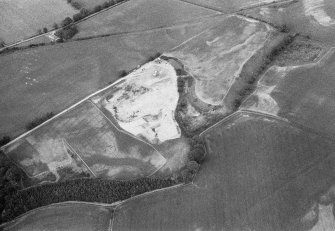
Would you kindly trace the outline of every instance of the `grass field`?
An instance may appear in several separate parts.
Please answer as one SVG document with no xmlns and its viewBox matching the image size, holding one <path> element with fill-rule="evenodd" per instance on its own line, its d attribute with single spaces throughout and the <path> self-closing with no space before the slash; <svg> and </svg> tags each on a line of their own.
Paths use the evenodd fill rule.
<svg viewBox="0 0 335 231">
<path fill-rule="evenodd" d="M 113 223 L 113 230 L 249 230 L 300 230 L 301 224 L 300 220 L 305 214 L 318 193 L 327 189 L 335 175 L 333 170 L 335 146 L 334 142 L 316 134 L 307 132 L 280 120 L 251 113 L 240 113 L 227 121 L 221 122 L 201 135 L 206 142 L 209 154 L 198 175 L 192 184 L 159 192 L 128 201 L 117 208 Z"/>
<path fill-rule="evenodd" d="M 156 53 L 168 50 L 205 29 L 212 24 L 204 23 L 177 26 L 146 32 L 86 40 L 78 42 L 71 42 L 23 50 L 7 54 L 0 55 L 1 74 L 0 89 L 3 99 L 0 105 L 0 136 L 6 135 L 15 136 L 23 132 L 26 124 L 34 119 L 50 111 L 56 113 L 100 88 L 118 79 L 118 72 L 122 70 L 130 70 L 142 63 L 150 56 Z"/>
<path fill-rule="evenodd" d="M 24 0 L 5 0 L 0 2 L 0 38 L 4 40 L 6 44 L 7 43 L 11 43 L 31 36 L 36 34 L 38 29 L 42 29 L 43 27 L 52 28 L 53 23 L 60 23 L 64 18 L 68 16 L 73 17 L 71 16 L 79 11 L 76 10 L 64 0 L 32 0 L 28 1 Z"/>
<path fill-rule="evenodd" d="M 36 178 L 43 182 L 45 173 L 52 173 L 55 177 L 55 181 L 63 181 L 75 176 L 79 177 L 86 172 L 86 177 L 90 175 L 112 179 L 131 179 L 135 177 L 141 177 L 150 175 L 165 164 L 166 159 L 152 147 L 120 131 L 106 119 L 104 115 L 92 102 L 88 100 L 54 120 L 48 123 L 5 148 L 6 154 L 25 170 L 32 178 Z"/>
<path fill-rule="evenodd" d="M 78 24 L 79 33 L 73 38 L 101 35 L 99 34 L 122 33 L 132 31 L 138 31 L 164 27 L 170 26 L 184 22 L 198 22 L 201 17 L 218 14 L 217 12 L 207 9 L 192 5 L 176 0 L 138 0 L 136 1 L 129 1 L 124 3 L 117 7 L 111 9 Z"/>
<path fill-rule="evenodd" d="M 62 204 L 58 204 L 45 207 L 35 210 L 21 217 L 14 223 L 10 223 L 4 227 L 3 231 L 21 231 L 26 230 L 43 231 L 47 230 L 52 231 L 63 231 L 67 230 L 76 231 L 108 231 L 112 214 L 111 209 L 101 206 L 92 204 L 70 203 L 64 203 Z"/>
<path fill-rule="evenodd" d="M 334 75 L 335 50 L 331 49 L 318 63 L 292 68 L 288 67 L 277 68 L 279 67 L 274 67 L 267 72 L 261 79 L 258 87 L 255 93 L 245 102 L 244 107 L 250 109 L 278 115 L 322 133 L 334 137 L 335 133 L 335 121 L 334 117 L 335 107 L 334 103 L 335 97 L 333 90 L 335 86 Z"/>
</svg>

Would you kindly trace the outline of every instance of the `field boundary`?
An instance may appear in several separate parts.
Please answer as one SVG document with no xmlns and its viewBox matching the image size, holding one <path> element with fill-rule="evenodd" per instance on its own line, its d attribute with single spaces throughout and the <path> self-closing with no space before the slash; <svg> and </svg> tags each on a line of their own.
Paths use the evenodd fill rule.
<svg viewBox="0 0 335 231">
<path fill-rule="evenodd" d="M 71 151 L 77 155 L 79 159 L 83 162 L 87 169 L 91 172 L 94 177 L 98 177 L 97 176 L 90 168 L 82 158 L 74 149 L 66 140 L 64 137 L 62 140 L 66 147 L 67 145 Z"/>
</svg>

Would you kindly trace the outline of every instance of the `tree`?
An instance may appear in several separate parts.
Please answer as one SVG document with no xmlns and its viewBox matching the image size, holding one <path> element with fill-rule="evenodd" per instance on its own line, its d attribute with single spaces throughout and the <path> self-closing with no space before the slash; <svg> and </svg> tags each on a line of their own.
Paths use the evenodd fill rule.
<svg viewBox="0 0 335 231">
<path fill-rule="evenodd" d="M 90 14 L 90 11 L 88 9 L 84 8 L 83 7 L 80 11 L 80 15 L 81 13 L 82 17 L 85 17 Z"/>
<path fill-rule="evenodd" d="M 12 139 L 8 136 L 6 136 L 2 137 L 2 139 L 0 141 L 0 146 L 2 146 L 10 142 L 11 140 Z"/>
<path fill-rule="evenodd" d="M 127 72 L 128 71 L 122 70 L 118 72 L 118 77 L 121 78 L 127 75 L 129 73 Z"/>
<path fill-rule="evenodd" d="M 55 29 L 58 29 L 58 24 L 56 23 L 54 23 L 52 27 Z"/>
<path fill-rule="evenodd" d="M 189 159 L 192 161 L 195 161 L 200 164 L 201 163 L 202 163 L 205 157 L 205 150 L 203 146 L 197 146 L 197 147 L 191 150 L 188 155 L 189 155 Z"/>
<path fill-rule="evenodd" d="M 192 173 L 193 174 L 197 173 L 200 168 L 200 165 L 195 161 L 189 161 L 188 163 L 187 161 L 186 168 L 186 169 Z"/>
<path fill-rule="evenodd" d="M 43 29 L 43 33 L 47 33 L 48 31 L 48 30 L 45 26 Z"/>
<path fill-rule="evenodd" d="M 82 13 L 78 13 L 74 15 L 73 16 L 73 21 L 75 22 L 80 20 L 85 17 Z"/>
<path fill-rule="evenodd" d="M 1 39 L 0 40 L 0 48 L 5 46 L 5 42 Z"/>
<path fill-rule="evenodd" d="M 98 5 L 94 7 L 94 12 L 98 12 L 102 10 L 102 6 L 100 5 Z"/>
<path fill-rule="evenodd" d="M 73 21 L 70 17 L 66 17 L 61 23 L 61 26 L 64 27 L 72 23 Z"/>
</svg>

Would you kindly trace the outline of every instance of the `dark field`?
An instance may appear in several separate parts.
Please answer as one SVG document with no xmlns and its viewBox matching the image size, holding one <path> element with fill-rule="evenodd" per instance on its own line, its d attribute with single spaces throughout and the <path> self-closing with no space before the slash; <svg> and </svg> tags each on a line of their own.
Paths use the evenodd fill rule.
<svg viewBox="0 0 335 231">
<path fill-rule="evenodd" d="M 325 190 L 331 184 L 335 172 L 331 169 L 335 159 L 334 153 L 335 149 L 334 142 L 314 133 L 310 133 L 273 118 L 247 113 L 242 113 L 225 122 L 221 122 L 201 135 L 206 141 L 209 154 L 193 184 L 178 188 L 156 193 L 149 196 L 131 200 L 118 208 L 115 217 L 113 230 L 133 229 L 142 230 L 247 230 L 299 230 L 302 225 L 299 221 L 317 198 L 318 193 Z"/>
</svg>

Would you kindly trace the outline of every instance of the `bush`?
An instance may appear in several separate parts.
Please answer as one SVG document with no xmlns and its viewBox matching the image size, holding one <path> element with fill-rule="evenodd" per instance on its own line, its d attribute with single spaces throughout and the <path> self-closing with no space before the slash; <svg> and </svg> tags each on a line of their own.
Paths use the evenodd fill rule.
<svg viewBox="0 0 335 231">
<path fill-rule="evenodd" d="M 46 114 L 45 115 L 38 118 L 36 118 L 32 121 L 26 125 L 26 129 L 29 130 L 30 130 L 36 127 L 54 116 L 54 113 L 52 112 L 50 112 Z"/>
<path fill-rule="evenodd" d="M 47 33 L 48 31 L 48 30 L 45 26 L 43 29 L 43 33 Z"/>
</svg>

